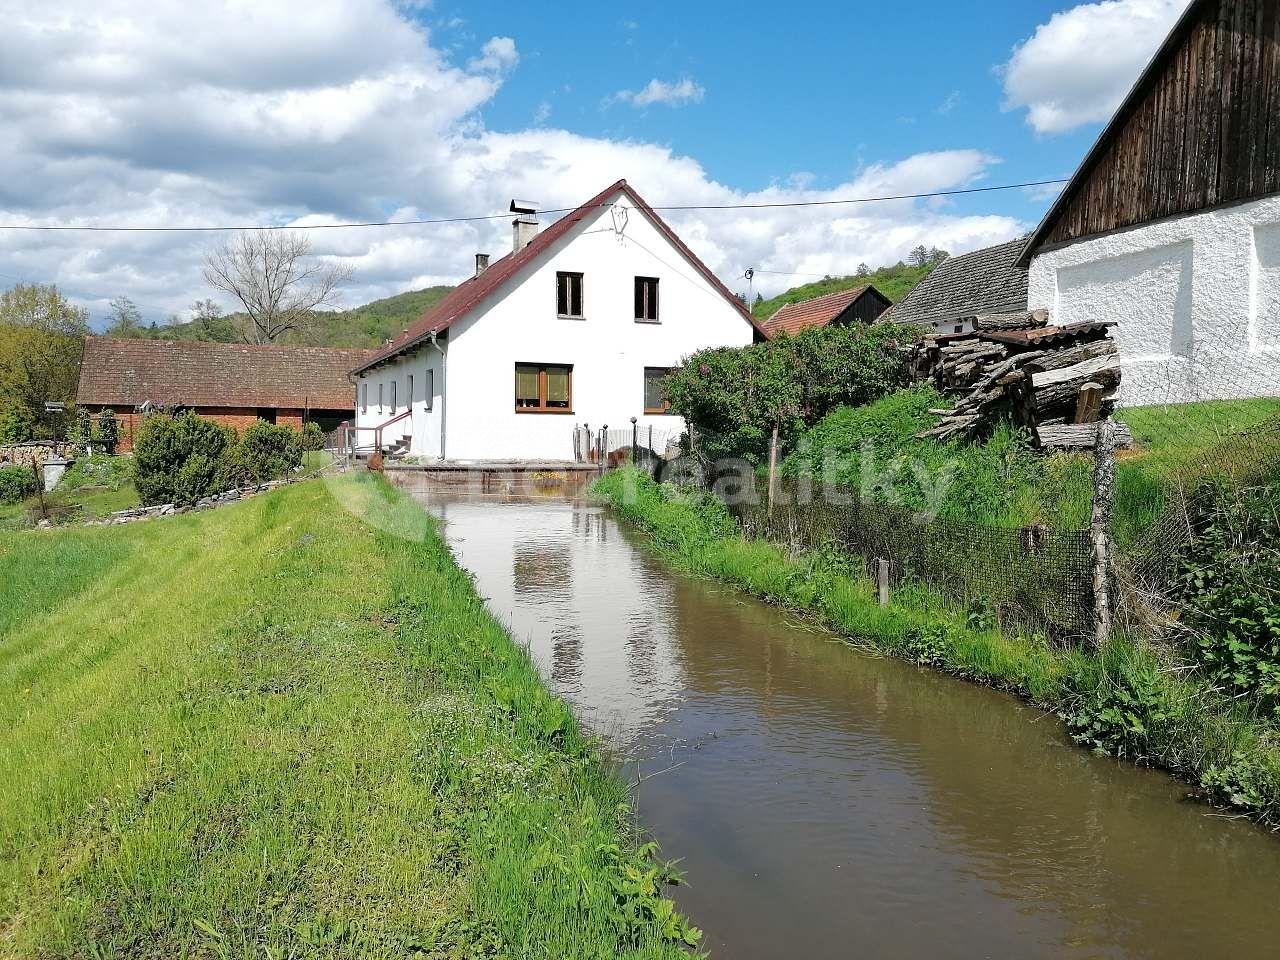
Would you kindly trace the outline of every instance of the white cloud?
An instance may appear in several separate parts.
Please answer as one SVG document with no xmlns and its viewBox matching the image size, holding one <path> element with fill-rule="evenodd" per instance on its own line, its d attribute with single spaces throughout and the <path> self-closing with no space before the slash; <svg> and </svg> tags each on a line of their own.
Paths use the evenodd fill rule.
<svg viewBox="0 0 1280 960">
<path fill-rule="evenodd" d="M 487 41 L 482 48 L 482 55 L 469 61 L 467 69 L 477 72 L 499 73 L 508 72 L 518 64 L 519 57 L 514 40 L 508 37 L 494 37 Z"/>
<path fill-rule="evenodd" d="M 533 122 L 535 126 L 542 126 L 549 118 L 553 109 L 551 104 L 548 100 L 543 100 L 536 106 L 533 117 Z"/>
<path fill-rule="evenodd" d="M 670 83 L 654 78 L 640 91 L 622 90 L 611 96 L 610 101 L 628 103 L 640 109 L 656 104 L 663 104 L 674 107 L 703 101 L 706 89 L 690 78 L 686 78 Z"/>
<path fill-rule="evenodd" d="M 949 114 L 963 99 L 961 92 L 953 89 L 936 109 L 937 113 L 943 115 Z"/>
<path fill-rule="evenodd" d="M 0 35 L 0 223 L 195 225 L 344 222 L 500 214 L 512 196 L 534 196 L 548 209 L 573 206 L 622 176 L 652 202 L 663 204 L 771 203 L 926 192 L 979 182 L 997 161 L 979 150 L 946 150 L 877 163 L 822 189 L 797 171 L 778 171 L 776 183 L 759 190 L 736 190 L 712 180 L 698 161 L 656 144 L 589 137 L 536 124 L 525 130 L 489 130 L 481 116 L 519 55 L 515 41 L 497 37 L 458 62 L 439 50 L 426 29 L 405 18 L 390 0 L 292 0 L 247 6 L 101 0 L 66 0 L 56 13 L 35 4 L 0 4 L 6 28 Z M 1010 217 L 962 216 L 947 206 L 908 200 L 834 207 L 671 212 L 667 218 L 699 255 L 732 286 L 746 267 L 801 273 L 849 273 L 861 260 L 873 265 L 898 260 L 920 242 L 960 251 L 1010 238 L 1026 227 Z M 202 255 L 222 234 L 35 233 L 0 230 L 0 277 L 55 282 L 102 321 L 111 297 L 127 294 L 157 321 L 211 294 L 199 274 Z M 501 255 L 509 248 L 509 223 L 505 215 L 492 221 L 312 232 L 317 252 L 349 262 L 355 273 L 343 296 L 347 305 L 469 275 L 475 250 Z M 791 284 L 789 278 L 757 277 L 766 295 Z"/>
<path fill-rule="evenodd" d="M 1108 120 L 1187 4 L 1189 0 L 1105 0 L 1099 3 L 1080 5 L 1053 15 L 1048 22 L 1039 26 L 1031 37 L 1014 47 L 1010 60 L 1000 68 L 1004 80 L 1005 110 L 1027 109 L 1027 122 L 1037 133 L 1062 133 L 1083 125 Z"/>
</svg>

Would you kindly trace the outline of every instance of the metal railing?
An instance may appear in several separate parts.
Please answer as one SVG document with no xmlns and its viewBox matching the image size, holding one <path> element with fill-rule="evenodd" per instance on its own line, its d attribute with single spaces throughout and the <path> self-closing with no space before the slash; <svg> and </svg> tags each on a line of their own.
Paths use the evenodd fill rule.
<svg viewBox="0 0 1280 960">
<path fill-rule="evenodd" d="M 652 424 L 640 425 L 634 416 L 626 426 L 611 428 L 606 424 L 594 428 L 588 423 L 575 424 L 573 439 L 574 459 L 579 462 L 596 463 L 607 469 L 629 463 L 640 465 L 652 464 L 667 457 L 669 450 L 684 431 L 655 428 Z"/>
<path fill-rule="evenodd" d="M 410 408 L 375 426 L 359 426 L 346 423 L 341 424 L 332 435 L 334 449 L 344 455 L 349 456 L 365 448 L 360 442 L 360 434 L 373 432 L 373 442 L 366 448 L 372 451 L 384 450 L 383 431 L 389 426 L 412 416 L 412 409 Z"/>
</svg>

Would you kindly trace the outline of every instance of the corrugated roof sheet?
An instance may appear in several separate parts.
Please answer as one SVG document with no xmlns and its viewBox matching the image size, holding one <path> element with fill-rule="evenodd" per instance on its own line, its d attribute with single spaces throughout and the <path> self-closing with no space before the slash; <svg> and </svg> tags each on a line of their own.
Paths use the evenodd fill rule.
<svg viewBox="0 0 1280 960">
<path fill-rule="evenodd" d="M 139 405 L 147 401 L 159 404 L 210 407 L 251 407 L 353 409 L 355 391 L 348 372 L 371 357 L 375 351 L 316 347 L 110 338 L 86 337 L 76 402 L 97 405 Z"/>
<path fill-rule="evenodd" d="M 979 333 L 978 339 L 986 341 L 1016 345 L 1036 345 L 1064 341 L 1079 336 L 1106 330 L 1113 323 L 1099 321 L 1079 323 L 1066 326 L 1049 325 L 1027 329 L 984 332 Z"/>
<path fill-rule="evenodd" d="M 1009 242 L 949 258 L 937 266 L 904 298 L 881 317 L 881 321 L 908 324 L 930 324 L 950 322 L 983 314 L 994 314 L 1027 310 L 1028 276 L 1026 268 L 1017 265 L 1016 261 L 1025 242 L 1023 237 Z"/>
<path fill-rule="evenodd" d="M 841 291 L 794 303 L 784 305 L 762 324 L 765 335 L 771 339 L 783 331 L 792 336 L 806 328 L 828 324 L 870 289 L 870 285 L 862 285 L 851 289 Z"/>
</svg>

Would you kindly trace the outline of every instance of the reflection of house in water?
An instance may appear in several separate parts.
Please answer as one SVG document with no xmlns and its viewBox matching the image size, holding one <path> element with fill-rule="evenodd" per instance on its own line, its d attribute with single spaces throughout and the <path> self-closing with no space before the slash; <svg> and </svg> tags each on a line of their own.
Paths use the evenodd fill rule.
<svg viewBox="0 0 1280 960">
<path fill-rule="evenodd" d="M 473 573 L 480 593 L 519 643 L 527 644 L 531 655 L 556 692 L 572 700 L 577 714 L 596 730 L 606 732 L 624 746 L 638 732 L 660 718 L 683 683 L 683 670 L 672 634 L 673 588 L 667 574 L 638 550 L 619 548 L 620 531 L 601 511 L 562 501 L 539 501 L 508 508 L 499 503 L 449 498 L 449 494 L 432 492 L 423 495 L 431 510 L 445 521 L 444 533 L 462 565 Z"/>
</svg>

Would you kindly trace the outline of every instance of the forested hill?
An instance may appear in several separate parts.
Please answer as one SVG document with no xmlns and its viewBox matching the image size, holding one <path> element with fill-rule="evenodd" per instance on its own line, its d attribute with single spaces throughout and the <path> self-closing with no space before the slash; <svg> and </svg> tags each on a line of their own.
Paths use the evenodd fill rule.
<svg viewBox="0 0 1280 960">
<path fill-rule="evenodd" d="M 863 274 L 840 277 L 831 277 L 792 288 L 772 298 L 759 300 L 753 305 L 752 313 L 759 320 L 765 320 L 784 305 L 801 301 L 867 284 L 873 285 L 892 302 L 896 303 L 927 275 L 935 263 L 928 263 L 919 266 L 900 263 Z"/>
<path fill-rule="evenodd" d="M 376 347 L 389 337 L 396 336 L 454 288 L 448 286 L 436 286 L 420 290 L 410 291 L 342 311 L 318 311 L 313 328 L 305 334 L 288 334 L 277 341 L 283 343 L 339 347 L 368 348 Z M 155 325 L 143 328 L 140 335 L 150 339 L 201 340 L 236 342 L 241 339 L 237 315 L 232 314 L 169 325 Z"/>
</svg>

